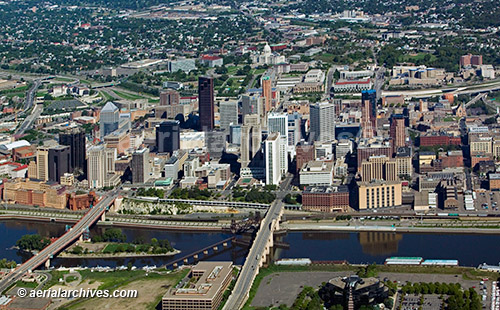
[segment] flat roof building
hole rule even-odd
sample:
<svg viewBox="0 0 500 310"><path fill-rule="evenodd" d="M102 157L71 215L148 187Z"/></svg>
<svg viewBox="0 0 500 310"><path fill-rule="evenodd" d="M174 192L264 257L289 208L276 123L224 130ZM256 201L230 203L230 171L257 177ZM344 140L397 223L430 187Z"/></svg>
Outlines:
<svg viewBox="0 0 500 310"><path fill-rule="evenodd" d="M193 267L187 277L182 280L176 287L169 290L162 298L162 310L178 310L182 309L199 310L217 310L222 300L223 294L231 282L232 276L232 262L200 262Z"/></svg>

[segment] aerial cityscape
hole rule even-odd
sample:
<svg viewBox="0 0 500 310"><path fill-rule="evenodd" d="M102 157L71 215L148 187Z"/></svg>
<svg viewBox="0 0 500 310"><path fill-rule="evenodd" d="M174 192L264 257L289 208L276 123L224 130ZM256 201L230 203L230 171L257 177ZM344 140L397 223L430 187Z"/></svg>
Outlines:
<svg viewBox="0 0 500 310"><path fill-rule="evenodd" d="M135 0L0 0L0 310L162 309L166 310L500 310L500 4L497 0L300 0L292 1L270 0Z"/></svg>

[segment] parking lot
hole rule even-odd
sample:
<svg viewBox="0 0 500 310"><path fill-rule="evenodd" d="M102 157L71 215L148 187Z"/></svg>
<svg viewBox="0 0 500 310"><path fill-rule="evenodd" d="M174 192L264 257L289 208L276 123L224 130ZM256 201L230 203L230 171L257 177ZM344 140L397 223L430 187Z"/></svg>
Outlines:
<svg viewBox="0 0 500 310"><path fill-rule="evenodd" d="M339 276L348 276L354 273L349 271L335 272L318 272L282 272L274 273L263 278L252 302L251 305L255 307L267 307L272 305L277 306L281 304L292 305L296 297L305 285L317 288L324 282ZM381 280L387 279L389 281L395 282L402 286L407 282L416 283L420 282L431 283L439 282L450 283L459 283L463 289L475 288L481 296L484 292L479 281L463 279L461 275L445 274L394 273L380 272L377 277ZM440 309L442 300L435 298L439 295L424 295L424 302L422 306L422 310L435 310ZM405 299L403 309L410 310L415 309L419 309L420 296L408 296L412 298ZM491 295L491 282L485 281L487 296ZM484 302L488 308L491 302L490 296Z"/></svg>
<svg viewBox="0 0 500 310"><path fill-rule="evenodd" d="M491 213L500 214L498 203L500 202L500 192L496 191L484 191L486 192L477 193L476 196L475 207L477 211Z"/></svg>
<svg viewBox="0 0 500 310"><path fill-rule="evenodd" d="M423 303L421 303L421 295L415 294L406 295L403 300L401 304L402 305L401 310L420 310L418 309L426 310L435 310L444 309L443 304L443 300L439 298L441 295L434 294L424 295L423 299ZM400 297L398 294L398 299L396 305L400 305Z"/></svg>

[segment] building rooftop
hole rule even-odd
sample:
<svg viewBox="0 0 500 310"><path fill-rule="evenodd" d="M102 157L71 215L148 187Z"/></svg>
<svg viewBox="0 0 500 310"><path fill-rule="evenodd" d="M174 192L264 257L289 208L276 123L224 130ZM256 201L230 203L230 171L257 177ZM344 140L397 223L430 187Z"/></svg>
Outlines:
<svg viewBox="0 0 500 310"><path fill-rule="evenodd" d="M232 271L232 262L210 262L206 261L204 262L200 262L192 268L190 278L185 278L177 287L170 290L163 296L163 299L175 299L184 300L188 298L191 299L212 299L222 287L224 281Z"/></svg>
<svg viewBox="0 0 500 310"><path fill-rule="evenodd" d="M500 180L500 173L496 173L494 174L490 174L489 177L490 180Z"/></svg>
<svg viewBox="0 0 500 310"><path fill-rule="evenodd" d="M102 108L101 113L104 112L114 112L119 110L118 107L111 102L107 102L109 103L105 103L107 104Z"/></svg>
<svg viewBox="0 0 500 310"><path fill-rule="evenodd" d="M306 194L319 194L338 193L348 193L349 191L348 187L345 185L341 185L339 186L310 186L305 189L303 193Z"/></svg>

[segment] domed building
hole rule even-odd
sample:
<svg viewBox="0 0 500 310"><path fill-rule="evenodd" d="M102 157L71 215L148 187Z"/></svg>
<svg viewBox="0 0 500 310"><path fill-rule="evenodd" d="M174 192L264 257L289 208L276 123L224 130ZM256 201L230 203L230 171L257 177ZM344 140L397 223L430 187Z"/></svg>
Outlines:
<svg viewBox="0 0 500 310"><path fill-rule="evenodd" d="M285 56L280 55L277 53L273 53L271 48L267 42L264 47L263 52L259 54L255 54L251 56L253 64L264 65L273 65L283 63L286 61Z"/></svg>

